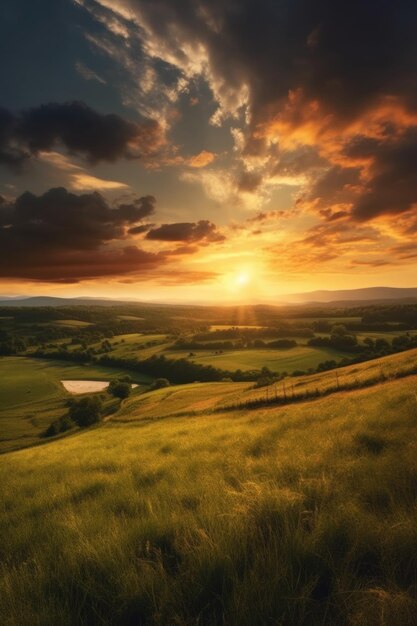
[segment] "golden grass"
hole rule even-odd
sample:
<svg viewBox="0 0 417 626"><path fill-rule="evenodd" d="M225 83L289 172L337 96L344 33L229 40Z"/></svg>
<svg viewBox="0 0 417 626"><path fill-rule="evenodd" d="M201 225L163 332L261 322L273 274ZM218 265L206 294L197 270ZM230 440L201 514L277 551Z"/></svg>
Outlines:
<svg viewBox="0 0 417 626"><path fill-rule="evenodd" d="M206 415L154 416L153 421L141 420L137 403L138 420L127 423L108 422L103 427L43 446L1 456L0 479L3 490L3 508L0 531L3 541L0 588L0 612L6 625L36 624L43 625L217 624L251 626L258 624L356 626L413 626L416 613L417 533L416 376L353 392L343 392L309 403ZM169 407L170 397L165 395L164 403Z"/></svg>

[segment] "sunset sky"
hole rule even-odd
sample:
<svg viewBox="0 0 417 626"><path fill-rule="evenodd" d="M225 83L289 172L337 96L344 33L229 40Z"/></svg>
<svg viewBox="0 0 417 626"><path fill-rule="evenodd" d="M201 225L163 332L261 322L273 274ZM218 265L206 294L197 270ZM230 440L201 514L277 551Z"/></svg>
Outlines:
<svg viewBox="0 0 417 626"><path fill-rule="evenodd" d="M204 302L215 301L274 302L284 294L317 289L344 289L380 285L417 287L417 3L407 1L260 0L2 0L0 11L0 294L9 295L101 296L143 300Z"/></svg>

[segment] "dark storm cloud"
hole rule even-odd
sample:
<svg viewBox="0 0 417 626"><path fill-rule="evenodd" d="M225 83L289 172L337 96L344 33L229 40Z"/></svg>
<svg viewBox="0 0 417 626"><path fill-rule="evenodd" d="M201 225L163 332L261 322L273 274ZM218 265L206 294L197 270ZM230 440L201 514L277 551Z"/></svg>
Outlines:
<svg viewBox="0 0 417 626"><path fill-rule="evenodd" d="M312 184L307 198L319 203L320 214L327 222L350 215L356 222L365 222L383 215L392 216L406 213L409 224L409 230L414 230L415 218L411 212L417 201L417 179L416 174L417 152L417 126L412 126L402 131L395 130L378 139L361 135L354 138L343 148L342 155L353 165L336 165L330 168ZM343 204L344 210L332 210L331 206ZM355 160L362 165L353 166ZM345 209L350 206L350 212ZM402 230L408 230L405 225Z"/></svg>
<svg viewBox="0 0 417 626"><path fill-rule="evenodd" d="M128 230L128 233L133 235L145 233L153 227L153 224L141 224L143 225L135 226L133 227Z"/></svg>
<svg viewBox="0 0 417 626"><path fill-rule="evenodd" d="M96 251L88 250L81 251L75 250L55 250L53 254L49 251L35 250L25 256L9 256L6 260L4 252L0 250L0 278L14 278L57 283L75 283L83 280L108 277L116 277L134 273L137 279L145 273L157 269L166 262L167 258L163 253L151 253L140 249L135 246L125 246L121 248L105 249Z"/></svg>
<svg viewBox="0 0 417 626"><path fill-rule="evenodd" d="M267 152L277 161L277 167L267 173L293 175L309 173L311 198L321 198L320 210L327 202L350 203L356 220L369 219L380 214L406 210L417 198L411 171L415 156L410 140L402 148L398 146L395 159L391 137L417 123L417 38L414 33L417 20L417 3L404 0L394 3L389 0L357 0L341 3L330 0L266 0L260 3L254 0L159 0L153 3L142 0L119 0L114 4L132 12L155 53L179 68L191 79L198 63L193 57L198 53L201 72L208 81L222 113L226 115L245 110L248 123L239 122L244 132L243 155L261 155ZM362 165L346 164L336 157L344 142L351 140L354 124L362 127L357 131L365 133L370 159L376 159L371 179L361 191L359 183L359 171ZM243 174L239 183L241 190L254 192L263 179L260 175ZM274 155L268 139L271 135L279 144L279 154ZM327 163L330 172L321 178ZM397 112L391 123L391 111Z"/></svg>
<svg viewBox="0 0 417 626"><path fill-rule="evenodd" d="M51 151L63 145L70 154L81 155L91 162L107 161L111 162L121 158L139 158L150 153L159 145L161 138L159 125L155 121L145 120L139 124L128 121L115 114L101 114L82 102L69 102L65 103L49 103L13 114L5 109L0 109L0 163L12 166L18 165L28 158L42 151Z"/></svg>
<svg viewBox="0 0 417 626"><path fill-rule="evenodd" d="M147 2L143 0L120 0L118 4L136 11L140 22L145 24L154 37L176 52L180 63L185 54L185 43L201 43L206 49L213 80L221 78L224 88L237 89L244 84L249 86L249 97L254 125L273 114L280 102L286 100L289 91L301 88L305 99L319 101L327 111L340 118L352 119L379 97L389 94L399 95L412 107L417 106L417 87L414 79L417 47L415 33L417 10L415 3L404 0L394 3L388 0L355 0L342 4L329 0L288 0L281 2L266 0L261 3L254 0L192 0Z"/></svg>
<svg viewBox="0 0 417 626"><path fill-rule="evenodd" d="M109 247L110 243L125 239L126 230L153 212L155 199L149 196L136 199L130 204L122 204L112 209L99 193L78 195L70 193L63 188L54 188L39 197L27 191L13 202L0 203L0 276L70 282L89 277L119 274L156 266L164 261L164 255L145 252L133 246Z"/></svg>
<svg viewBox="0 0 417 626"><path fill-rule="evenodd" d="M127 226L135 224L153 212L155 199L148 196L135 200L129 205L123 204L113 210L99 193L77 195L62 188L53 188L39 197L27 191L11 203L1 204L0 209L0 243L2 248L27 247L28 250L38 247L80 249L93 249L105 242L122 237Z"/></svg>
<svg viewBox="0 0 417 626"><path fill-rule="evenodd" d="M146 239L153 240L176 242L220 242L225 240L224 236L218 232L216 225L206 220L201 220L196 223L191 222L164 224L157 228L149 231L146 236Z"/></svg>
<svg viewBox="0 0 417 626"><path fill-rule="evenodd" d="M372 159L371 176L363 191L353 205L352 213L354 218L360 221L365 221L384 214L396 214L403 213L411 209L417 202L417 177L416 173L417 155L417 126L410 129L400 136L388 141L374 142L372 148ZM350 153L358 157L370 155L370 146L368 141L364 140L362 153L360 143L356 142Z"/></svg>

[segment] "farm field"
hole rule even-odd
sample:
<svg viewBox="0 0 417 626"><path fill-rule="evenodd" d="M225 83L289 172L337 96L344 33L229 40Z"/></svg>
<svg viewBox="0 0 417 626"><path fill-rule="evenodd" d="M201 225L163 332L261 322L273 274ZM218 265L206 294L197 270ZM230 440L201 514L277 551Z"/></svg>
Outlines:
<svg viewBox="0 0 417 626"><path fill-rule="evenodd" d="M0 357L0 424L1 428L0 445L0 452L19 447L24 447L39 442L39 436L52 421L66 412L65 403L70 396L59 381L66 379L75 380L109 380L128 373L126 370L109 368L93 365L81 365L63 362L39 360L22 357ZM133 374L135 382L143 383L138 392L145 388L150 379L145 376Z"/></svg>
<svg viewBox="0 0 417 626"><path fill-rule="evenodd" d="M311 402L287 406L200 415L189 414L141 420L149 407L132 398L130 409L137 412L138 422L109 421L100 428L38 447L1 456L0 471L4 506L0 530L4 543L0 583L0 607L6 626L71 624L229 624L244 626L259 624L367 626L373 625L396 626L414 626L417 607L415 584L417 568L417 485L416 440L417 406L415 399L416 375L366 389L340 393ZM157 391L167 412L176 413L178 397Z"/></svg>
<svg viewBox="0 0 417 626"><path fill-rule="evenodd" d="M225 350L220 353L216 354L209 350L200 350L192 351L195 356L189 358L197 363L213 366L220 369L231 371L238 369L246 370L259 369L265 366L276 372L286 371L291 373L295 370L303 370L316 367L321 362L328 360L340 360L348 355L344 352L329 348L315 347L300 345L289 349L275 349L269 348L233 350ZM183 358L188 357L190 351L167 350L163 353L170 358Z"/></svg>
<svg viewBox="0 0 417 626"><path fill-rule="evenodd" d="M60 320L55 320L55 322L54 323L58 325L79 328L91 326L91 323L80 320L74 319L58 319Z"/></svg>
<svg viewBox="0 0 417 626"><path fill-rule="evenodd" d="M116 336L108 341L112 347L112 355L118 357L127 358L131 358L136 356L141 359L147 358L153 354L160 352L165 347L170 344L166 340L166 334L151 334L131 333L133 334L114 335ZM156 344L149 346L146 344Z"/></svg>

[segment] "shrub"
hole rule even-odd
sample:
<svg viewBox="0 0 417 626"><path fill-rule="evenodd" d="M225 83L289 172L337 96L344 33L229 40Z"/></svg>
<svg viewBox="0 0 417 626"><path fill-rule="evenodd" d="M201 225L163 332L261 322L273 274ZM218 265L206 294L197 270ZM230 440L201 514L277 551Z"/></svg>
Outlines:
<svg viewBox="0 0 417 626"><path fill-rule="evenodd" d="M102 409L102 402L98 396L86 396L78 400L74 400L69 410L69 416L79 427L87 427L99 421L101 417Z"/></svg>
<svg viewBox="0 0 417 626"><path fill-rule="evenodd" d="M46 437L51 437L67 431L73 428L75 425L74 421L68 416L64 416L52 422L43 435Z"/></svg>
<svg viewBox="0 0 417 626"><path fill-rule="evenodd" d="M165 378L157 378L154 382L152 386L152 389L157 389L164 388L170 386L170 382Z"/></svg>

